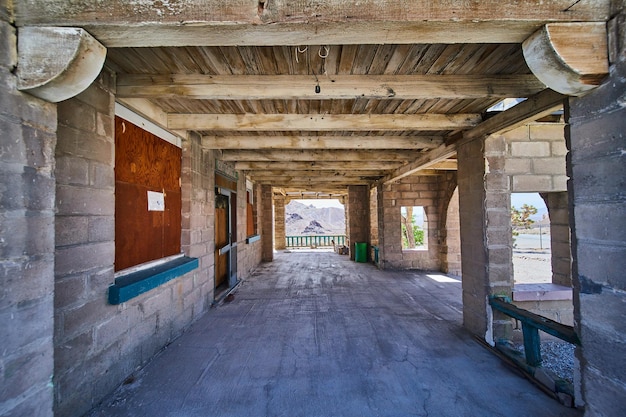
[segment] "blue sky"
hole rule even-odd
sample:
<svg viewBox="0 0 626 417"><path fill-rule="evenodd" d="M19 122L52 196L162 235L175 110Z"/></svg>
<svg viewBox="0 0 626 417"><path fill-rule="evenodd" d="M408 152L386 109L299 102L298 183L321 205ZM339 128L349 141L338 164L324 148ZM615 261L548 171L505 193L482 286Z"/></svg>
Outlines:
<svg viewBox="0 0 626 417"><path fill-rule="evenodd" d="M521 208L522 205L525 204L531 205L537 208L538 213L530 218L537 220L541 219L544 213L547 213L547 209L544 201L538 193L511 193L511 205L517 208Z"/></svg>
<svg viewBox="0 0 626 417"><path fill-rule="evenodd" d="M330 207L334 207L343 209L345 207L336 199L307 199L303 200L294 200L302 204L308 205L312 205L318 208Z"/></svg>

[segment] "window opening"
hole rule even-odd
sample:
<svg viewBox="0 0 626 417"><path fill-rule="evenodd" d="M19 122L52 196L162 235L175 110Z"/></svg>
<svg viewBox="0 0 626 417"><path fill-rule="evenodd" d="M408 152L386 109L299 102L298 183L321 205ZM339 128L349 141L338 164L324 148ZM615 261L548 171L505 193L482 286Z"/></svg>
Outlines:
<svg viewBox="0 0 626 417"><path fill-rule="evenodd" d="M550 221L547 208L544 201L538 193L511 193L511 222L512 230L514 283L548 283L552 282Z"/></svg>
<svg viewBox="0 0 626 417"><path fill-rule="evenodd" d="M401 223L402 245L402 250L428 250L427 217L423 206L403 206L401 209Z"/></svg>

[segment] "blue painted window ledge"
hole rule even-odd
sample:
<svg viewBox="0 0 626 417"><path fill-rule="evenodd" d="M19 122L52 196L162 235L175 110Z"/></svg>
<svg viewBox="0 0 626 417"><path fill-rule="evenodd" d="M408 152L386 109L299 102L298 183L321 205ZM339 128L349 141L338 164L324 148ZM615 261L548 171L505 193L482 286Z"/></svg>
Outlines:
<svg viewBox="0 0 626 417"><path fill-rule="evenodd" d="M115 305L120 304L140 295L184 274L198 268L198 259L183 256L153 267L138 271L119 277L115 279L115 284L109 287L108 296L108 300L110 304Z"/></svg>
<svg viewBox="0 0 626 417"><path fill-rule="evenodd" d="M250 236L246 239L246 243L249 244L257 241L261 239L261 236L257 234L258 235L254 235Z"/></svg>

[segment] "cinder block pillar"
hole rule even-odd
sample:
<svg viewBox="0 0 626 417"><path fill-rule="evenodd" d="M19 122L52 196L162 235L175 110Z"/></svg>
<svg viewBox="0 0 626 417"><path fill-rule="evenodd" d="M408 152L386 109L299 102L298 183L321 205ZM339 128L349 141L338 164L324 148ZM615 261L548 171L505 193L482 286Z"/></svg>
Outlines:
<svg viewBox="0 0 626 417"><path fill-rule="evenodd" d="M570 152L567 167L571 179L568 185L571 215L575 321L582 341L582 347L578 352L581 357L582 392L586 405L586 416L612 416L621 415L626 404L626 305L626 194L623 189L626 176L626 158L624 151L626 128L626 108L623 103L626 87L626 14L622 13L609 24L612 63L610 77L602 86L583 97L570 99L566 115L569 125L566 129L566 139Z"/></svg>
<svg viewBox="0 0 626 417"><path fill-rule="evenodd" d="M348 213L347 219L348 223L348 237L350 244L350 256L351 260L355 260L355 244L358 242L365 242L368 244L367 253L369 259L369 226L369 212L370 208L369 199L369 187L364 185L348 186L348 203L347 207Z"/></svg>
<svg viewBox="0 0 626 417"><path fill-rule="evenodd" d="M261 187L261 208L262 212L261 221L261 231L262 253L262 261L267 262L273 261L273 210L272 206L273 198L271 185L262 184Z"/></svg>
<svg viewBox="0 0 626 417"><path fill-rule="evenodd" d="M279 197L274 197L274 232L275 250L284 250L286 247L285 222L285 200L283 196Z"/></svg>
<svg viewBox="0 0 626 417"><path fill-rule="evenodd" d="M512 272L512 251L510 217L510 196L508 186L508 178L504 171L505 140L501 137L489 137L485 141L477 140L460 147L458 153L458 175L462 268L462 276L464 325L469 331L491 343L500 338L508 338L512 330L510 319L498 313L493 315L487 299L491 294L511 296L513 283Z"/></svg>
<svg viewBox="0 0 626 417"><path fill-rule="evenodd" d="M571 266L571 251L570 232L568 202L568 196L567 192L556 192L554 193L542 193L541 195L545 202L547 207L550 219L551 262L552 266L552 282L555 284L572 287Z"/></svg>
<svg viewBox="0 0 626 417"><path fill-rule="evenodd" d="M57 106L17 91L16 78L12 73L16 63L16 30L7 20L9 15L2 9L11 8L11 2L0 5L0 334L2 338L0 353L0 414L8 416L37 416L48 417L53 415L53 388L50 382L53 374L53 329L54 247L55 225L54 219L55 189L54 172L57 123Z"/></svg>

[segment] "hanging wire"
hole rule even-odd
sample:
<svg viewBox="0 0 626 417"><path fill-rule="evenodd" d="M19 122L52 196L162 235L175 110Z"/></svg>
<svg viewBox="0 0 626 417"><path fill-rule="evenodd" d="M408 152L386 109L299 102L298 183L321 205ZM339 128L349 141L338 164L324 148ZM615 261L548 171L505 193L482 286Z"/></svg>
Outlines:
<svg viewBox="0 0 626 417"><path fill-rule="evenodd" d="M300 63L299 62L298 54L303 54L308 50L308 46L305 46L303 49L299 46L295 47L296 51L295 57L296 63Z"/></svg>

